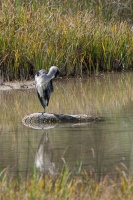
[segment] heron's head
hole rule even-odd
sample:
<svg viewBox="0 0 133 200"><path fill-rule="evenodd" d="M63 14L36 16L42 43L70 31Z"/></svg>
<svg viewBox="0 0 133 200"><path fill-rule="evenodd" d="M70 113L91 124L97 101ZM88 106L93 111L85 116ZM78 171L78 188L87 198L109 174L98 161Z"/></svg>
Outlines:
<svg viewBox="0 0 133 200"><path fill-rule="evenodd" d="M51 68L50 66L50 71L49 71L54 77L55 78L59 76L60 72L58 67L54 66L52 66Z"/></svg>

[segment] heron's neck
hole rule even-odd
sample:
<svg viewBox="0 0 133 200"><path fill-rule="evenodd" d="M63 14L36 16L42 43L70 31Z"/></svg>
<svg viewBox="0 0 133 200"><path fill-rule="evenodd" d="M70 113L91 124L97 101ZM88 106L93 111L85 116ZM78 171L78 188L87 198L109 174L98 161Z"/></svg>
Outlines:
<svg viewBox="0 0 133 200"><path fill-rule="evenodd" d="M47 75L48 79L50 80L54 78L55 76L54 72L53 71L49 71Z"/></svg>

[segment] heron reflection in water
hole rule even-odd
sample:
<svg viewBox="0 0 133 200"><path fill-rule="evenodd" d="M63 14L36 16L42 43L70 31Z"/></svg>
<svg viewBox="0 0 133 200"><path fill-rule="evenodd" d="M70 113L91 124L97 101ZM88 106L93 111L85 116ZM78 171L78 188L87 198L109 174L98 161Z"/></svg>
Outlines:
<svg viewBox="0 0 133 200"><path fill-rule="evenodd" d="M54 66L52 66L49 71L48 73L43 69L37 72L35 76L35 85L40 102L44 109L44 113L45 111L46 106L48 106L51 93L53 92L53 85L52 80L58 76L59 75L59 71L58 67Z"/></svg>
<svg viewBox="0 0 133 200"><path fill-rule="evenodd" d="M48 174L54 175L56 174L55 163L53 161L53 148L49 140L48 134L46 133L45 132L42 136L38 149L36 153L35 160L35 165L38 170L42 173L50 173Z"/></svg>

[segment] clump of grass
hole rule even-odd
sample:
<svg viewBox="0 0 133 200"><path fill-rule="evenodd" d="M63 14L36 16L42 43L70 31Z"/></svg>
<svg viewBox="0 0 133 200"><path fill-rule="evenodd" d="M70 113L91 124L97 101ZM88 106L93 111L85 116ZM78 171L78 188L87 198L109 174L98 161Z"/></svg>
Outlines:
<svg viewBox="0 0 133 200"><path fill-rule="evenodd" d="M28 2L30 3L21 3L18 1L12 3L8 0L2 2L0 13L0 24L1 28L0 39L0 65L4 78L9 80L16 79L21 79L23 78L28 79L34 75L35 71L41 68L48 70L51 65L57 65L62 71L64 75L82 75L83 73L88 74L95 73L101 70L103 71L115 69L129 69L131 66L133 61L132 57L133 53L133 45L131 25L128 21L117 21L109 17L108 20L103 17L103 3L99 4L99 12L96 16L97 5L89 4L92 8L86 9L89 7L82 8L82 1L80 5L79 3L74 13L70 12L75 9L71 5L69 13L65 9L65 5L68 10L69 1L68 5L64 0L59 7L54 4L48 5L48 1L46 4Z"/></svg>
<svg viewBox="0 0 133 200"><path fill-rule="evenodd" d="M25 180L22 179L18 181L17 179L9 178L6 176L1 177L0 186L0 199L18 199L16 200L23 199L48 199L46 200L53 199L86 199L93 199L97 200L102 199L102 200L107 199L111 200L111 199L115 200L120 199L132 199L133 192L132 188L133 184L132 178L127 177L125 173L121 173L120 177L113 179L106 177L98 181L93 176L93 178L84 171L83 171L81 176L71 176L69 171L67 167L64 167L60 175L55 177L48 175L37 177L34 173L34 176Z"/></svg>

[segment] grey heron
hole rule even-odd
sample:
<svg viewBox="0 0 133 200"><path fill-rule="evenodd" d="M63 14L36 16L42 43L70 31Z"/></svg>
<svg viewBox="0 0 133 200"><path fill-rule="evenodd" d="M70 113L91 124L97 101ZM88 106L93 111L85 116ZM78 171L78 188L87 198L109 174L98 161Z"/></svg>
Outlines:
<svg viewBox="0 0 133 200"><path fill-rule="evenodd" d="M48 106L51 93L53 92L53 88L52 79L56 78L59 74L59 70L58 67L54 66L52 66L49 71L48 73L43 69L38 71L35 76L35 85L40 102L44 109L44 113L45 111L46 106Z"/></svg>

